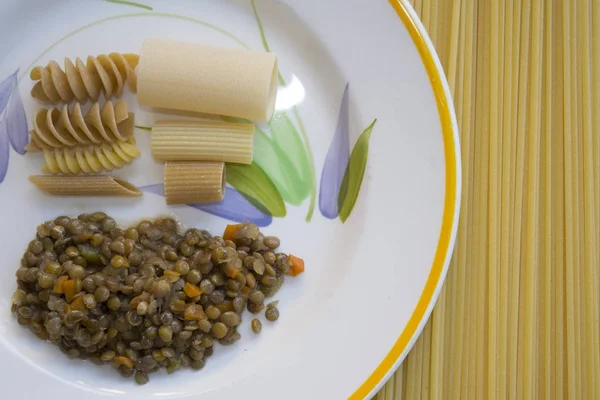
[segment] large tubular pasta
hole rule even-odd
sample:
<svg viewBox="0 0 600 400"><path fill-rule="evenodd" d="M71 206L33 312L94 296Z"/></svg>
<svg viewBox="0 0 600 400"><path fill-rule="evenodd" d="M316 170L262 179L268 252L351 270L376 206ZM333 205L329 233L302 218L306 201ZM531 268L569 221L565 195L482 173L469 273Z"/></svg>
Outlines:
<svg viewBox="0 0 600 400"><path fill-rule="evenodd" d="M46 67L37 66L32 69L30 75L31 79L37 81L31 91L32 97L42 101L51 103L68 102L75 100L86 103L89 99L96 101L102 91L108 100L112 96L120 97L126 80L131 91L136 92L137 82L134 70L138 62L138 55L132 54L111 53L107 55L88 56L86 64L79 58L75 59L75 64L67 57L64 61L64 71L56 61L50 61Z"/></svg>
<svg viewBox="0 0 600 400"><path fill-rule="evenodd" d="M268 121L273 114L277 89L278 64L276 56L272 53L254 52L246 50L215 47L163 39L147 39L143 43L138 66L138 99L140 104L155 107L224 115L260 121Z"/></svg>
<svg viewBox="0 0 600 400"><path fill-rule="evenodd" d="M210 202L215 202L223 200L225 189L226 175L224 162L178 162L169 161L165 163L164 174L164 180L165 196L167 204L184 204Z"/></svg>
<svg viewBox="0 0 600 400"><path fill-rule="evenodd" d="M81 176L63 176L35 175L29 177L29 180L41 190L51 195L68 196L141 196L143 192L130 183L107 175Z"/></svg>
<svg viewBox="0 0 600 400"><path fill-rule="evenodd" d="M63 148L115 142L128 140L133 136L134 128L134 113L127 113L127 104L123 101L118 101L115 106L109 100L101 110L99 104L95 103L85 116L82 114L80 103L76 103L70 112L66 104L61 110L54 108L40 110L36 115L34 122L34 128L30 133L31 138L26 150L31 151L37 151L43 149Z"/></svg>
<svg viewBox="0 0 600 400"><path fill-rule="evenodd" d="M253 147L254 125L249 123L234 123L218 121L159 121L152 126L151 147L154 158L161 161L217 161L248 164L252 163Z"/></svg>
<svg viewBox="0 0 600 400"><path fill-rule="evenodd" d="M66 174L97 173L102 171L120 168L130 163L141 155L132 138L127 143L122 141L96 146L70 148L50 150L44 149L43 152L45 164L42 168L43 172L54 174Z"/></svg>

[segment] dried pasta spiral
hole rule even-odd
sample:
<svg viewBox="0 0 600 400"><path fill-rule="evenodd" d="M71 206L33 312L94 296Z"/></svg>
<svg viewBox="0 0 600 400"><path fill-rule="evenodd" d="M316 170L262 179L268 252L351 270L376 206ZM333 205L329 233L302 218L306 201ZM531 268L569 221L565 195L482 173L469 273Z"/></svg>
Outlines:
<svg viewBox="0 0 600 400"><path fill-rule="evenodd" d="M133 137L134 127L134 114L127 112L127 104L123 101L118 101L115 106L109 100L101 110L99 104L95 103L85 116L82 114L80 103L76 103L71 112L66 105L60 110L56 108L39 110L34 121L34 129L30 131L30 142L26 148L29 152L44 149L63 148L125 141Z"/></svg>
<svg viewBox="0 0 600 400"><path fill-rule="evenodd" d="M137 78L134 70L137 65L139 56L134 54L111 53L107 55L88 56L86 64L79 58L75 59L75 64L67 57L64 62L65 66L64 71L56 61L50 61L46 67L37 66L32 69L30 76L32 80L38 81L31 90L32 97L45 102L58 103L62 101L67 102L74 100L85 102L90 99L96 101L102 91L107 99L121 96L125 80L134 93L137 88Z"/></svg>
<svg viewBox="0 0 600 400"><path fill-rule="evenodd" d="M130 163L140 156L140 151L136 146L134 140L132 139L126 142L121 141L113 143L96 146L58 149L53 150L43 149L45 164L42 168L43 172L54 174L66 174L97 173L103 171L122 167Z"/></svg>

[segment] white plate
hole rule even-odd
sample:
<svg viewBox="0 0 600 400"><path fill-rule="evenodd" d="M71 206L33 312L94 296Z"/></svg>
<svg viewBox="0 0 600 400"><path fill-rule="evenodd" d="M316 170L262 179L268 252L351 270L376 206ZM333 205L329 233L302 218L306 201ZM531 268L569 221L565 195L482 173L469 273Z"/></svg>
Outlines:
<svg viewBox="0 0 600 400"><path fill-rule="evenodd" d="M253 398L269 399L360 398L373 395L406 355L427 320L446 274L458 219L460 171L457 128L447 85L431 44L411 7L398 1L316 0L256 1L256 17L250 0L228 1L144 1L145 8L123 2L59 0L0 1L0 172L8 171L0 185L2 262L0 286L0 380L4 398L93 399L111 395L134 399L193 397L198 399ZM180 371L173 375L155 374L145 387L120 377L108 367L101 368L82 361L69 360L50 344L40 343L10 315L10 297L15 288L14 272L37 224L59 215L104 210L124 224L166 213L174 213L188 226L207 227L219 234L228 221L189 206L166 207L163 197L150 191L139 199L56 198L43 195L26 180L28 175L38 173L43 162L39 153L20 155L33 115L42 106L28 95L33 83L28 77L31 67L67 57L83 57L111 52L137 52L145 37L169 37L190 41L263 50L257 17L261 19L267 44L279 57L283 80L277 103L279 124L271 128L283 152L274 160L270 140L263 140L256 162L263 167L286 202L286 217L270 217L244 203L215 206L211 212L235 218L252 218L283 239L284 249L305 257L307 273L288 281L279 294L281 318L257 336L250 333L248 316L241 329L242 340L233 346L218 349L201 372ZM346 203L342 224L336 207L340 176L360 135L375 119L364 177L350 177L363 185L353 209ZM132 165L113 173L140 186L161 184L162 167L149 154L148 132L140 130L135 133L144 156ZM133 93L123 95L136 115L137 125L149 125L160 116L138 106ZM281 202L273 195L264 202ZM286 115L293 125L284 127Z"/></svg>

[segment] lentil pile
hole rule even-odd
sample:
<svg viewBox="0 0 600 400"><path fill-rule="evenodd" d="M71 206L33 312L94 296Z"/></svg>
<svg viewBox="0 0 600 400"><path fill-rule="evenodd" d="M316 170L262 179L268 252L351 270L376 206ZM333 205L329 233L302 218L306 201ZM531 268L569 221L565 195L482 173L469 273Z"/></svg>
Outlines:
<svg viewBox="0 0 600 400"><path fill-rule="evenodd" d="M142 222L125 230L117 226L114 219L101 212L71 218L62 216L38 226L36 238L30 242L16 273L18 287L13 296L12 310L19 324L28 327L38 338L52 342L70 357L86 359L96 364L109 363L125 377L134 376L137 383L144 384L149 380L148 374L164 367L169 374L185 366L200 370L212 354L215 341L228 346L239 340L238 327L245 309L256 315L265 309L268 322L278 320L279 312L274 301L265 307L265 299L274 295L284 283L284 275L297 275L294 262L298 258L275 252L281 243L278 238L263 235L256 225L248 223L228 226L223 238L198 229L190 229L181 235L175 220L168 218ZM262 328L260 321L254 318L251 325L253 331L258 334Z"/></svg>

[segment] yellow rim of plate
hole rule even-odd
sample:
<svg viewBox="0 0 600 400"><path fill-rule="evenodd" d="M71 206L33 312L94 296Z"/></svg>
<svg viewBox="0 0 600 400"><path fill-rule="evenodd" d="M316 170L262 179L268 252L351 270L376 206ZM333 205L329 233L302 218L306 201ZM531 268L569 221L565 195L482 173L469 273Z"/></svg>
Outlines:
<svg viewBox="0 0 600 400"><path fill-rule="evenodd" d="M402 0L388 0L409 32L419 52L425 67L434 93L441 122L446 168L446 177L444 207L441 230L431 270L420 298L409 320L400 336L386 356L366 380L348 399L352 400L363 399L372 393L397 363L421 325L435 296L446 266L446 258L451 249L452 240L455 230L456 207L458 202L457 193L457 160L458 152L456 146L453 119L443 83L443 78L437 66L425 37L411 16Z"/></svg>

